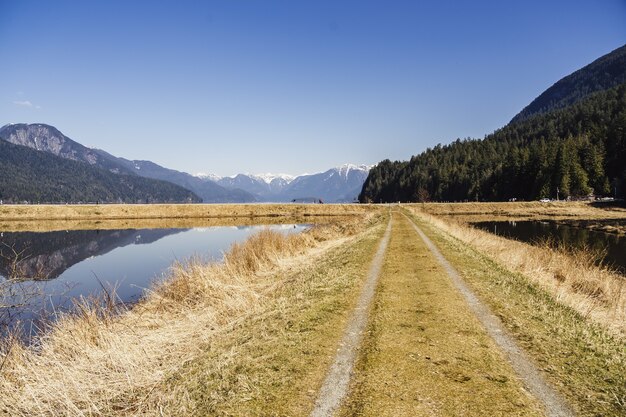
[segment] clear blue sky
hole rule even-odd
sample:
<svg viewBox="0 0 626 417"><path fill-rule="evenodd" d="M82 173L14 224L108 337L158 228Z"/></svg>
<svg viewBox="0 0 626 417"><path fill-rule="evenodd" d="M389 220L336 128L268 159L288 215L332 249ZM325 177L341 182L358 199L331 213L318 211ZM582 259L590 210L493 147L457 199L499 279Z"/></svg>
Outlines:
<svg viewBox="0 0 626 417"><path fill-rule="evenodd" d="M532 99L563 76L626 43L626 0L430 1L234 1L62 1L0 0L0 123L37 122L52 124L74 140L131 159L148 159L168 167L193 173L200 171L228 175L240 172L317 172L347 162L372 164L385 158L404 159L440 142L447 143L458 137L482 137L505 124Z"/></svg>

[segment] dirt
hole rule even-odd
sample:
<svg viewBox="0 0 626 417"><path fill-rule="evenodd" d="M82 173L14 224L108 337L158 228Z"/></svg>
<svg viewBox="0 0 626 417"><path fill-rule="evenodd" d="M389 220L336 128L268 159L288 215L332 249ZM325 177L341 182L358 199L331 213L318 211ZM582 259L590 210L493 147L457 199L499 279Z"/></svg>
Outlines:
<svg viewBox="0 0 626 417"><path fill-rule="evenodd" d="M409 217L394 212L370 267L361 295L344 332L333 362L319 391L311 416L354 415L426 415L451 412L477 416L488 409L496 415L544 414L553 417L568 417L574 415L570 407L546 380L540 371L487 306L481 302L435 245ZM419 237L410 237L414 230ZM392 220L396 225L392 235Z"/></svg>
<svg viewBox="0 0 626 417"><path fill-rule="evenodd" d="M332 416L340 406L348 390L358 352L368 320L368 315L377 284L385 253L391 233L391 218L369 270L368 275L355 309L345 331L334 361L319 392L318 398L310 415L312 417Z"/></svg>

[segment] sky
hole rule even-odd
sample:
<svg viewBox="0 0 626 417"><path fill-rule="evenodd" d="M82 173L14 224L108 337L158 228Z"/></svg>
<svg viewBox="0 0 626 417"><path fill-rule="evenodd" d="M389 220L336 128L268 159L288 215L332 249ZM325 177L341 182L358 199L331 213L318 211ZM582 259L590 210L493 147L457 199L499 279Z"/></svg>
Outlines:
<svg viewBox="0 0 626 417"><path fill-rule="evenodd" d="M626 43L626 0L426 1L294 1L243 1L130 0L88 1L0 0L0 123L48 123L76 141L130 159L150 160L167 167L191 173L203 172L224 175L273 172L295 174L318 172L346 163L373 164L384 159L405 160L431 146L467 137L480 138L505 125L514 115L554 82Z"/></svg>

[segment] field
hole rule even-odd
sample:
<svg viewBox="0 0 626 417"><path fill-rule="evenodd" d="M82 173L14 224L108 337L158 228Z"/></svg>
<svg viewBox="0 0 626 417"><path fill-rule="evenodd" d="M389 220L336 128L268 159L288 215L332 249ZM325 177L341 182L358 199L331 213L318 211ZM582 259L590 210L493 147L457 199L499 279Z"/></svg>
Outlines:
<svg viewBox="0 0 626 417"><path fill-rule="evenodd" d="M314 223L325 222L324 217L351 216L362 214L370 210L367 206L355 205L291 204L216 204L116 205L0 205L0 231L36 231L139 228L178 228L257 224L275 224L289 221L301 223Z"/></svg>
<svg viewBox="0 0 626 417"><path fill-rule="evenodd" d="M623 415L626 410L626 318L624 277L586 261L585 257L511 241L476 230L450 219L467 215L486 217L506 216L593 219L621 218L626 212L618 208L603 209L582 203L523 203L469 204L422 204L395 206L323 205L118 206L0 207L12 216L5 224L57 219L71 221L121 221L123 216L148 216L148 221L164 221L169 214L179 221L210 221L237 212L241 217L322 216L324 224L299 235L285 237L266 231L230 249L223 264L175 264L170 277L150 289L143 302L129 310L105 299L80 306L77 315L64 317L30 347L14 339L5 340L0 358L0 415L305 415L313 413L337 351L345 336L387 225L392 227L362 337L358 340L349 387L334 415L550 415L562 405L565 415ZM528 358L527 371L518 369L441 264L413 227L423 230L477 299ZM528 372L540 375L539 393L530 382ZM556 400L546 400L545 392L553 392Z"/></svg>
<svg viewBox="0 0 626 417"><path fill-rule="evenodd" d="M614 203L568 202L563 201L559 202L552 201L547 203L537 202L510 202L488 203L432 203L409 205L415 207L419 206L422 211L429 214L440 216L453 216L467 219L478 220L487 218L492 220L503 219L541 219L545 218L556 219L581 219L594 220L617 219L626 219L626 207Z"/></svg>
<svg viewBox="0 0 626 417"><path fill-rule="evenodd" d="M108 204L104 205L0 205L0 217L3 221L22 220L77 220L110 219L139 219L184 218L211 218L244 217L297 216L312 216L361 214L367 211L369 207L356 204L263 204L140 204L133 205L122 204Z"/></svg>

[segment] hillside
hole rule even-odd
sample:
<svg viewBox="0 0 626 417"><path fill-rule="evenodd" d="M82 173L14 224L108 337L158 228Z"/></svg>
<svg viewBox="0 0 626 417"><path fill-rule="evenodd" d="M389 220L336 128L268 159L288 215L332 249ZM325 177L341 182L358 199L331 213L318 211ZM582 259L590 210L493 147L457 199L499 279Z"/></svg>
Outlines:
<svg viewBox="0 0 626 417"><path fill-rule="evenodd" d="M36 150L49 153L62 158L82 162L98 168L107 170L114 173L123 173L129 175L135 175L134 171L129 169L118 162L115 157L105 153L101 154L96 150L87 147L67 137L56 128L52 126L40 123L32 124L9 124L0 128L0 138L13 144L27 147Z"/></svg>
<svg viewBox="0 0 626 417"><path fill-rule="evenodd" d="M33 203L46 202L123 202L127 203L146 202L200 202L199 198L190 191L168 182L144 178L134 175L120 175L74 160L64 158L0 140L0 172L4 173L0 178L0 198L4 203L28 201Z"/></svg>
<svg viewBox="0 0 626 417"><path fill-rule="evenodd" d="M404 162L383 161L370 171L359 198L363 202L420 201L503 201L511 199L532 200L543 198L573 198L592 194L623 197L626 183L626 82L607 90L598 91L563 108L535 114L512 123L481 140L470 139L458 140L448 145L438 145ZM592 81L580 79L575 85L589 85ZM568 95L565 90L563 96L575 97L575 90ZM577 71L577 76L594 73Z"/></svg>
<svg viewBox="0 0 626 417"><path fill-rule="evenodd" d="M102 150L89 148L73 140L66 136L53 126L38 123L36 124L9 124L0 128L0 138L8 142L51 154L66 159L82 162L90 166L118 174L141 177L164 181L177 185L191 191L201 198L203 202L213 203L222 202L250 202L255 201L254 196L241 190L230 190L213 183L207 183L189 174L163 167L150 161L134 161L114 156Z"/></svg>
<svg viewBox="0 0 626 417"><path fill-rule="evenodd" d="M545 91L513 118L511 122L517 122L537 114L549 112L553 110L563 108L587 97L596 92L609 89L626 82L626 44L610 53L605 55L586 66L559 81Z"/></svg>

